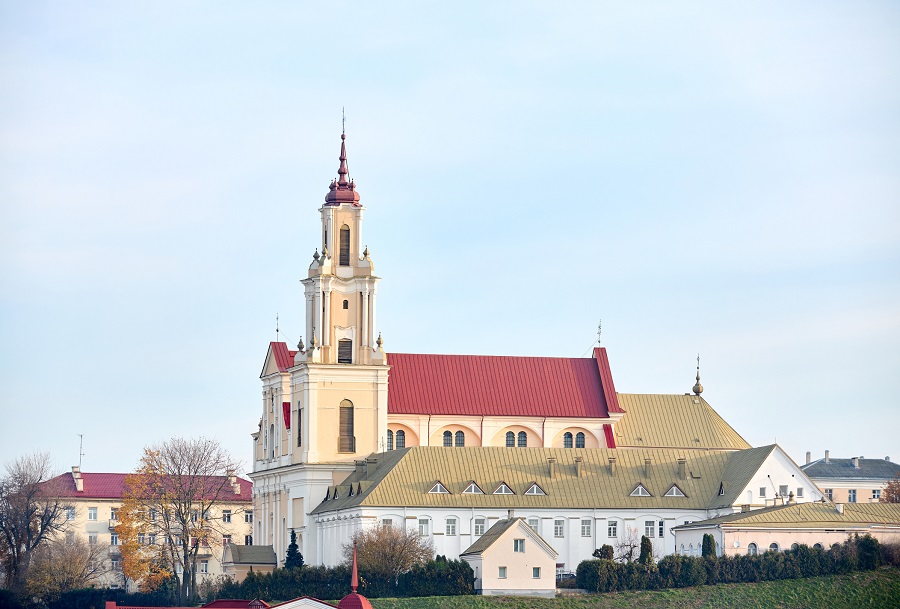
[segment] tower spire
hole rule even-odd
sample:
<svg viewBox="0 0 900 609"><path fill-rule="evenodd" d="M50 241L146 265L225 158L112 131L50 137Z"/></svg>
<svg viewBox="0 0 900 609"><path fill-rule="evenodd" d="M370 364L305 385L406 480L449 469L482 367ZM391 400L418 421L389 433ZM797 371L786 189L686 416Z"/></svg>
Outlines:
<svg viewBox="0 0 900 609"><path fill-rule="evenodd" d="M352 593L356 593L358 588L358 579L357 556L357 546L356 541L354 541L353 554L353 563L352 568L351 587Z"/></svg>
<svg viewBox="0 0 900 609"><path fill-rule="evenodd" d="M700 382L700 375L699 371L700 357L698 353L697 360L697 364L696 381L692 389L693 393L698 396L702 393L703 387Z"/></svg>
<svg viewBox="0 0 900 609"><path fill-rule="evenodd" d="M355 183L349 179L349 173L345 141L346 140L345 123L345 115L342 115L342 122L341 146L339 160L338 178L332 181L329 187L329 193L325 196L326 205L339 205L346 202L358 205L359 195L355 190Z"/></svg>

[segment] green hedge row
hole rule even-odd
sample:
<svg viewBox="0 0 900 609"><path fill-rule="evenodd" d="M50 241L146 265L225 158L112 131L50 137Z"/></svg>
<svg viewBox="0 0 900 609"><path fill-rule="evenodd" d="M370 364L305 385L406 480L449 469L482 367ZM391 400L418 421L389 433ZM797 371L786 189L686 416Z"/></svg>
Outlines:
<svg viewBox="0 0 900 609"><path fill-rule="evenodd" d="M303 595L326 600L340 599L350 592L351 571L347 566L330 567L315 567L305 566L298 569L277 569L271 573L250 573L240 584L229 580L223 583L215 594L215 598L249 599L260 598L268 601L286 601ZM460 560L448 560L441 556L403 575L395 582L388 576L359 570L359 593L372 598L389 597L444 596L474 594L474 574L467 562Z"/></svg>
<svg viewBox="0 0 900 609"><path fill-rule="evenodd" d="M749 555L710 557L667 556L657 563L648 562L619 563L606 559L584 561L577 567L576 578L579 588L598 592L689 587L706 584L753 582L768 580L792 579L875 569L882 561L878 541L868 535L862 537L854 536L842 544L834 544L828 551L801 545L797 549L784 552L770 551L760 555Z"/></svg>

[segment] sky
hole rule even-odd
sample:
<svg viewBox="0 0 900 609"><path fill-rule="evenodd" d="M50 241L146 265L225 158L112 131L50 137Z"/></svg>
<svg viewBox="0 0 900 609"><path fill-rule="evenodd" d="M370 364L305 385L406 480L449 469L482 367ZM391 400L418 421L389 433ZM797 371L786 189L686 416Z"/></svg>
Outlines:
<svg viewBox="0 0 900 609"><path fill-rule="evenodd" d="M261 412L260 370L278 322L283 338L296 345L304 321L302 280L319 242L319 209L338 166L342 108L346 109L348 162L366 210L364 238L380 278L377 327L389 352L586 357L601 328L618 392L685 393L693 386L698 352L705 398L752 446L777 442L802 464L806 453L900 459L900 7L896 2L443 2L2 2L0 9L0 464L32 451L47 451L59 473L77 463L83 433L83 471L131 471L145 447L176 436L213 436L250 470L251 438Z"/></svg>

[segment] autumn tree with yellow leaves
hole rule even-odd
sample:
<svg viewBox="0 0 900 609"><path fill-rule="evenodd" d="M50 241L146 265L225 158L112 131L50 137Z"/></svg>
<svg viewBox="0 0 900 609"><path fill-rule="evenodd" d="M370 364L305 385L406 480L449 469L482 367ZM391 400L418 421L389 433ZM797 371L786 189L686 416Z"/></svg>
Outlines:
<svg viewBox="0 0 900 609"><path fill-rule="evenodd" d="M155 590L165 579L174 578L176 582L176 599L179 606L196 600L198 556L221 546L223 533L222 520L214 515L219 505L232 498L238 464L215 440L174 438L166 442L145 448L138 470L126 478L122 505L119 511L120 522L116 529L119 536L123 572L145 591Z"/></svg>

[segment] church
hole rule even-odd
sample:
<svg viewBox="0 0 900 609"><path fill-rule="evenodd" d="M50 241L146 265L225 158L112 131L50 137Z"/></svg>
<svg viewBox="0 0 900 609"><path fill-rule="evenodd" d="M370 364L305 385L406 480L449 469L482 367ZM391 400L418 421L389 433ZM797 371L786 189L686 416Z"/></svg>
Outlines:
<svg viewBox="0 0 900 609"><path fill-rule="evenodd" d="M620 545L637 536L648 535L659 557L676 552L673 527L722 515L786 503L822 500L822 493L778 445L752 448L703 398L699 370L691 393L658 395L616 392L607 349L598 346L588 358L387 353L376 325L378 278L371 255L361 238L365 210L347 164L346 135L342 133L338 171L320 208L321 234L303 283L307 345L270 342L262 371L262 415L253 442L254 545L272 546L281 563L293 529L307 564L333 565L343 561L341 547L360 529L375 526L409 527L432 539L436 553L457 559L497 521L519 516L557 551L557 571L571 571L602 544ZM700 554L693 547L676 551Z"/></svg>

